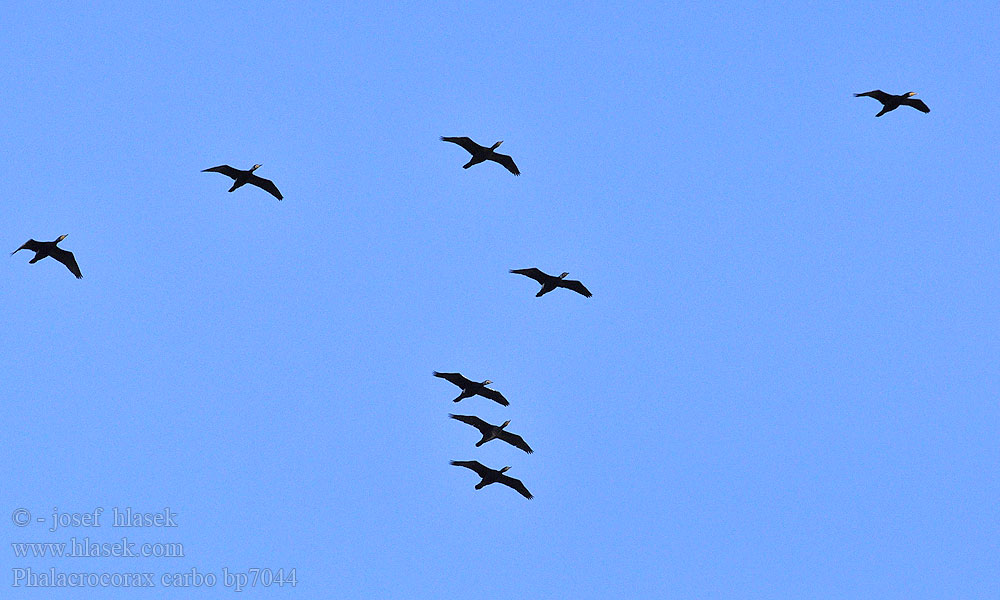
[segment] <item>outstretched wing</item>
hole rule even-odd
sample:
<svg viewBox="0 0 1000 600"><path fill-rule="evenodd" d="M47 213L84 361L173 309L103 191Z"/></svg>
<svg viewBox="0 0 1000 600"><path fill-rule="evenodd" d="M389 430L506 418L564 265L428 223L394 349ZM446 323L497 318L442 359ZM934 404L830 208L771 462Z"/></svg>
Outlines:
<svg viewBox="0 0 1000 600"><path fill-rule="evenodd" d="M465 389L474 383L460 374L461 373L444 373L433 371L434 376L445 379L457 386L463 389Z"/></svg>
<svg viewBox="0 0 1000 600"><path fill-rule="evenodd" d="M528 268L526 269L509 270L510 273L520 274L536 280L538 283L543 284L552 277L536 268Z"/></svg>
<svg viewBox="0 0 1000 600"><path fill-rule="evenodd" d="M277 198L279 201L284 198L272 181L252 174L248 182L249 183L256 186L268 192Z"/></svg>
<svg viewBox="0 0 1000 600"><path fill-rule="evenodd" d="M29 239L29 240L16 250L11 253L12 255L19 251L23 249L27 249L31 251L35 251L37 252L40 247L40 242L33 239Z"/></svg>
<svg viewBox="0 0 1000 600"><path fill-rule="evenodd" d="M922 112L927 113L931 112L929 108L922 100L914 98L907 98L902 100L902 104L910 106Z"/></svg>
<svg viewBox="0 0 1000 600"><path fill-rule="evenodd" d="M450 461L450 465L464 467L473 470L482 477L486 477L487 474L493 470L476 461Z"/></svg>
<svg viewBox="0 0 1000 600"><path fill-rule="evenodd" d="M505 397L498 391L487 388L483 388L481 391L477 392L479 396L480 395L490 399L500 404L505 406L509 406L509 403Z"/></svg>
<svg viewBox="0 0 1000 600"><path fill-rule="evenodd" d="M516 176L520 176L520 172L512 159L509 155L494 152L490 159L504 166L509 171Z"/></svg>
<svg viewBox="0 0 1000 600"><path fill-rule="evenodd" d="M515 490L528 499L532 499L533 497L520 480L501 474L497 481Z"/></svg>
<svg viewBox="0 0 1000 600"><path fill-rule="evenodd" d="M462 136L464 137L441 137L440 139L443 141L454 143L464 148L471 154L475 154L478 152L485 150L485 147L481 146L470 139L470 138Z"/></svg>
<svg viewBox="0 0 1000 600"><path fill-rule="evenodd" d="M889 102L891 95L884 92L880 90L873 90L868 92L854 94L855 97L860 97L864 96L871 97L883 103Z"/></svg>
<svg viewBox="0 0 1000 600"><path fill-rule="evenodd" d="M232 167L228 165L221 165L215 167L209 168L202 171L203 172L217 172L225 175L235 180L238 178L241 171Z"/></svg>
<svg viewBox="0 0 1000 600"><path fill-rule="evenodd" d="M450 418L458 420L473 426L479 430L484 434L492 428L492 426L478 417L463 415L449 414Z"/></svg>
<svg viewBox="0 0 1000 600"><path fill-rule="evenodd" d="M523 439L521 436L502 430L501 430L497 437L502 440L528 453L533 453L533 451L527 443Z"/></svg>
<svg viewBox="0 0 1000 600"><path fill-rule="evenodd" d="M560 286L574 291L586 297L592 297L592 293L578 280L562 280L557 284Z"/></svg>
<svg viewBox="0 0 1000 600"><path fill-rule="evenodd" d="M50 249L49 255L63 264L78 278L82 278L82 274L73 254L70 252L57 247Z"/></svg>

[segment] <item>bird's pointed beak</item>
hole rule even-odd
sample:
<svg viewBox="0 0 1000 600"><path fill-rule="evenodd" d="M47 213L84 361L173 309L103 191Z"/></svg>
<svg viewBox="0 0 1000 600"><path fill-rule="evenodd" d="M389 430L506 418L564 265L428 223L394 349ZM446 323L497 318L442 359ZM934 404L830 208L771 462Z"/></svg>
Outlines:
<svg viewBox="0 0 1000 600"><path fill-rule="evenodd" d="M61 241L68 237L68 234L64 234L60 236L57 241Z"/></svg>

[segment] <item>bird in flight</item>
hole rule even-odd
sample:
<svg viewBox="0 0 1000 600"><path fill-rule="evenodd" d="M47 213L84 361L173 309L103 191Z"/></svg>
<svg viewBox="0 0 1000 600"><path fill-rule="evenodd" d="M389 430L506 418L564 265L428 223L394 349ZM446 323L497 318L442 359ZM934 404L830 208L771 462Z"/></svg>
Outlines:
<svg viewBox="0 0 1000 600"><path fill-rule="evenodd" d="M262 166L261 164L256 164L248 170L242 170L234 168L228 165L221 165L203 170L202 172L215 172L223 174L235 180L234 183L228 191L232 192L237 189L248 183L258 187L270 193L280 201L284 198L272 181L258 176L254 174L255 170Z"/></svg>
<svg viewBox="0 0 1000 600"><path fill-rule="evenodd" d="M511 157L507 155L495 152L495 149L500 146L503 142L502 140L497 142L491 147L487 148L478 144L467 137L440 137L442 141L454 143L466 149L472 156L469 162L462 167L466 169L476 164L489 160L496 162L502 165L509 171L516 176L521 174Z"/></svg>
<svg viewBox="0 0 1000 600"><path fill-rule="evenodd" d="M530 454L534 452L524 441L521 436L503 430L510 423L510 419L499 425L493 425L475 416L449 414L449 417L476 427L482 433L482 439L475 444L477 448L494 439L499 439L508 443Z"/></svg>
<svg viewBox="0 0 1000 600"><path fill-rule="evenodd" d="M559 287L569 289L589 298L593 294L579 281L565 279L569 272L564 272L557 277L547 274L536 268L528 268L524 269L510 270L510 273L520 274L533 279L543 285L535 297L539 297Z"/></svg>
<svg viewBox="0 0 1000 600"><path fill-rule="evenodd" d="M59 236L55 241L41 242L30 239L10 255L12 255L21 250L27 250L34 251L35 255L28 263L33 264L47 257L51 257L65 265L78 279L82 277L82 273L72 252L57 247L57 244L67 237L67 234Z"/></svg>
<svg viewBox="0 0 1000 600"><path fill-rule="evenodd" d="M459 373L444 373L433 371L434 376L445 379L462 389L461 394L452 401L458 402L463 399L478 395L488 398L504 406L508 406L509 402L500 392L484 387L493 382L489 379L482 382L475 382L466 378Z"/></svg>
<svg viewBox="0 0 1000 600"><path fill-rule="evenodd" d="M532 499L533 497L520 480L511 477L504 474L511 466L506 466L499 470L495 470L487 467L476 461L451 461L450 465L464 467L473 470L481 477L481 481L475 487L476 491L486 486L495 483L500 483L512 488L528 499Z"/></svg>
<svg viewBox="0 0 1000 600"><path fill-rule="evenodd" d="M900 95L895 95L886 93L880 90L874 90L867 92L854 94L855 98L864 96L874 98L883 104L882 110L874 116L879 117L897 108L902 105L910 106L924 113L930 113L929 107L920 99L912 99L911 97L917 95L913 91Z"/></svg>

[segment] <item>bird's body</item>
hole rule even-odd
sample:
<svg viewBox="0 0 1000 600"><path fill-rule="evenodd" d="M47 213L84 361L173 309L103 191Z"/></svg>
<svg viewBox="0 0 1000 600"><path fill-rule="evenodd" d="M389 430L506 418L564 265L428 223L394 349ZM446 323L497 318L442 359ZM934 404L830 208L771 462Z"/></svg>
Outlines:
<svg viewBox="0 0 1000 600"><path fill-rule="evenodd" d="M433 371L434 376L445 379L462 389L461 394L452 401L457 402L467 398L478 395L488 398L504 406L508 406L509 402L500 392L485 387L493 381L488 380L481 382L475 382L466 378L459 373L444 373Z"/></svg>
<svg viewBox="0 0 1000 600"><path fill-rule="evenodd" d="M228 165L221 165L203 170L202 172L217 172L225 175L233 179L234 183L228 191L232 192L237 189L248 183L264 190L276 197L279 201L284 198L272 181L258 176L254 174L255 170L263 165L255 164L250 170L242 170L234 168Z"/></svg>
<svg viewBox="0 0 1000 600"><path fill-rule="evenodd" d="M507 466L499 470L495 470L487 467L476 461L451 461L450 465L464 467L473 470L481 477L481 481L474 487L477 491L488 485L495 483L500 483L509 487L515 490L527 499L533 498L532 494L529 492L520 480L510 477L504 474L511 467Z"/></svg>
<svg viewBox="0 0 1000 600"><path fill-rule="evenodd" d="M449 417L476 427L482 433L482 439L475 444L477 448L494 439L500 439L528 453L533 453L533 451L523 439L519 436L503 430L510 422L509 420L500 425L492 425L477 417L473 416L449 414Z"/></svg>
<svg viewBox="0 0 1000 600"><path fill-rule="evenodd" d="M533 279L543 285L535 297L539 297L559 287L569 289L589 298L593 294L579 281L565 279L569 272L564 272L558 277L547 274L536 268L528 268L524 269L510 270L511 273L520 274Z"/></svg>
<svg viewBox="0 0 1000 600"><path fill-rule="evenodd" d="M924 113L929 113L930 109L922 100L910 98L917 93L911 92L900 95L895 95L886 93L880 90L873 90L868 92L854 94L855 97L871 97L877 100L883 104L883 109L874 116L879 117L897 108L902 105L910 106Z"/></svg>
<svg viewBox="0 0 1000 600"><path fill-rule="evenodd" d="M521 174L511 157L507 155L495 152L495 150L502 142L502 140L497 142L491 147L487 148L478 144L467 137L440 137L442 141L454 143L466 149L472 156L469 162L462 167L466 169L476 164L489 160L499 163L516 176Z"/></svg>
<svg viewBox="0 0 1000 600"><path fill-rule="evenodd" d="M11 254L12 255L23 249L34 251L35 255L28 263L33 264L47 257L51 257L65 265L78 279L83 277L81 271L72 252L67 251L57 247L57 244L63 240L68 235L64 234L55 240L48 242L39 242L31 238Z"/></svg>

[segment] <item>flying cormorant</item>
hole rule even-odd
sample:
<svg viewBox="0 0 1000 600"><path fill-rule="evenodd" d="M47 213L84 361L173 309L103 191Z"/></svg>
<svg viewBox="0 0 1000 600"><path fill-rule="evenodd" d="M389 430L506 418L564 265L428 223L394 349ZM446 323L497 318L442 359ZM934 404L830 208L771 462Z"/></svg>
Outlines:
<svg viewBox="0 0 1000 600"><path fill-rule="evenodd" d="M57 247L57 244L67 237L67 234L59 236L55 241L42 242L30 239L10 255L12 255L23 249L34 251L35 255L28 263L33 264L46 257L51 257L65 265L77 278L82 278L82 274L80 269L72 252L67 251Z"/></svg>
<svg viewBox="0 0 1000 600"><path fill-rule="evenodd" d="M516 176L521 174L511 157L507 155L493 151L502 144L502 140L497 142L491 147L487 148L476 143L467 137L441 137L441 141L451 142L460 146L467 150L472 156L469 162L462 167L466 169L476 164L489 160L496 162L502 165L509 171Z"/></svg>
<svg viewBox="0 0 1000 600"><path fill-rule="evenodd" d="M874 116L879 117L897 108L901 105L905 105L910 106L924 113L928 113L931 111L921 99L911 99L916 93L912 91L902 95L894 95L886 93L880 90L874 90L869 92L853 94L857 97L865 96L874 98L883 104L882 110Z"/></svg>
<svg viewBox="0 0 1000 600"><path fill-rule="evenodd" d="M534 451L524 441L521 436L507 432L503 429L510 423L510 420L505 421L501 426L493 425L475 416L449 414L450 418L455 419L476 427L482 433L482 439L474 445L478 447L494 439L500 439L530 454Z"/></svg>
<svg viewBox="0 0 1000 600"><path fill-rule="evenodd" d="M533 497L520 480L505 475L504 472L510 469L510 466L506 466L499 470L490 469L477 461L451 461L450 465L465 467L475 471L482 479L475 487L476 491L486 486L495 483L500 483L512 488L528 499L532 499Z"/></svg>
<svg viewBox="0 0 1000 600"><path fill-rule="evenodd" d="M221 165L203 170L202 172L216 172L221 173L235 180L233 186L227 191L232 192L237 189L248 183L256 186L268 192L277 198L279 201L284 198L272 181L258 176L252 173L257 169L263 165L257 163L250 169L245 171L234 168L228 165Z"/></svg>
<svg viewBox="0 0 1000 600"><path fill-rule="evenodd" d="M493 382L489 379L482 382L474 382L457 373L444 373L433 371L434 376L445 379L462 389L461 394L453 400L457 403L463 399L478 395L488 398L504 406L508 406L509 402L500 392L484 387Z"/></svg>
<svg viewBox="0 0 1000 600"><path fill-rule="evenodd" d="M510 270L511 273L520 274L533 279L540 283L542 287L535 297L539 297L559 287L567 288L589 298L592 294L580 281L574 280L565 280L569 272L564 272L558 277L552 276L545 273L536 268L529 268L525 269Z"/></svg>

